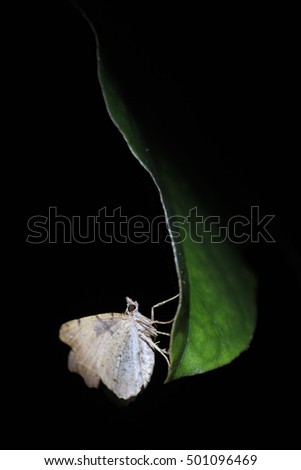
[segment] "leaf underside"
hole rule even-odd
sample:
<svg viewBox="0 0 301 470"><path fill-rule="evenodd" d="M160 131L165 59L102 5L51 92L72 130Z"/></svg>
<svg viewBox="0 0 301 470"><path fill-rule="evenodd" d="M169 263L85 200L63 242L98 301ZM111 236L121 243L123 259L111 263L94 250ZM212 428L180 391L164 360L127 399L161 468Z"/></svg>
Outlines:
<svg viewBox="0 0 301 470"><path fill-rule="evenodd" d="M197 243L188 236L180 244L175 241L170 224L169 229L172 242L175 264L179 281L180 301L172 331L170 347L171 366L168 374L167 381L208 371L229 363L248 347L253 335L256 323L256 281L238 253L235 245L228 243L212 243L209 232L202 232L202 243ZM90 18L88 20L95 34L97 45L98 76L108 112L112 120L125 139L130 150L152 177L158 189L166 217L180 216L187 217L190 209L197 208L198 214L205 215L210 213L210 207L206 204L201 190L193 187L177 165L177 160L167 151L161 148L147 137L147 133L128 105L117 78L112 73L102 53L102 44ZM197 223L192 217L190 225Z"/></svg>

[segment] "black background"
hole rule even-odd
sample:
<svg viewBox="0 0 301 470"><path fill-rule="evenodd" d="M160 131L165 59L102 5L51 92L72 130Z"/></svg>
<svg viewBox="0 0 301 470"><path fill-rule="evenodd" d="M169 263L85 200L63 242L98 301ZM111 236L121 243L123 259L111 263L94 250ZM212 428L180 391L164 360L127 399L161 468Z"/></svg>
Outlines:
<svg viewBox="0 0 301 470"><path fill-rule="evenodd" d="M18 97L12 174L13 214L22 209L22 229L18 231L21 251L13 245L9 278L11 290L7 328L3 328L4 367L2 391L5 395L2 446L6 448L121 448L293 448L298 446L296 426L300 418L299 387L300 356L297 325L299 317L300 267L297 256L298 240L298 173L293 163L292 150L283 107L279 73L283 59L276 34L264 19L253 22L242 11L238 21L227 22L222 13L177 9L164 13L153 8L138 11L140 20L137 25L128 7L121 10L114 4L107 8L109 30L116 28L116 42L111 44L113 50L124 40L118 63L128 78L128 94L136 74L126 53L126 38L135 50L143 78L150 73L146 102L157 100L157 109L175 108L169 123L163 117L157 124L169 137L178 136L173 146L184 145L205 170L214 193L219 192L232 213L248 213L250 205L260 205L263 213L276 214L273 230L276 244L261 243L245 247L245 255L258 277L258 326L250 349L226 367L199 376L189 377L164 385L166 370L165 360L158 357L152 381L142 395L127 408L118 408L100 391L87 389L81 378L67 371L67 347L57 340L60 323L81 316L124 309L124 298L126 294L139 301L142 313L148 314L151 305L177 293L177 283L171 250L167 243L134 245L106 244L27 244L27 220L34 215L47 215L49 205L65 215L95 215L101 207L115 208L121 206L126 215L141 214L151 218L162 213L158 195L149 176L132 155L107 114L96 75L95 40L89 25L71 3L44 3L24 16L16 54L18 70L15 92ZM160 311L161 318L170 318L174 307L170 305ZM135 106L142 114L148 111L138 99ZM137 77L137 94L146 92ZM123 26L126 35L121 39L118 32Z"/></svg>

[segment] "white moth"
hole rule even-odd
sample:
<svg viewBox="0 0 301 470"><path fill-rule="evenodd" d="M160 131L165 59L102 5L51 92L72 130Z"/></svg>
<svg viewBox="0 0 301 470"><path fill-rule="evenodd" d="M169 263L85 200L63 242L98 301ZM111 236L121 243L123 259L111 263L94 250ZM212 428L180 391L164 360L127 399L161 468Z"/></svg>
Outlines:
<svg viewBox="0 0 301 470"><path fill-rule="evenodd" d="M177 295L171 298L153 306L151 310L151 319L146 317L139 312L137 302L126 297L127 307L125 313L106 313L82 318L65 323L60 327L59 339L71 347L68 360L68 367L71 372L76 372L82 376L87 386L97 388L101 382L110 390L116 394L119 399L127 400L138 395L141 390L146 387L150 380L153 371L155 360L154 350L159 351L165 358L169 366L167 352L159 347L154 341L158 333L165 334L156 329L155 323L171 323L154 321L154 308L178 297Z"/></svg>

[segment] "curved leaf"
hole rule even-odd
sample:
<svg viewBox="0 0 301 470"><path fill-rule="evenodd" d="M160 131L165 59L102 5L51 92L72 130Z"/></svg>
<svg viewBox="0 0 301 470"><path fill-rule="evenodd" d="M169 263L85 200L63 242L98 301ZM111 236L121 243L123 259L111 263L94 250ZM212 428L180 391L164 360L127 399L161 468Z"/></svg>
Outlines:
<svg viewBox="0 0 301 470"><path fill-rule="evenodd" d="M249 346L256 323L255 290L255 280L240 257L235 246L225 243L212 243L211 233L202 231L203 243L198 243L188 236L180 243L175 239L172 228L172 223L168 223L179 282L180 302L172 332L170 349L171 355L171 367L166 381L207 371L229 363ZM122 91L117 77L111 74L108 58L104 59L101 42L92 21L88 20L95 34L97 45L98 76L109 115L123 136L133 154L151 175L158 189L167 220L175 216L184 220L192 208L197 208L197 213L203 216L209 211L209 207L203 207L204 196L199 188L196 191L177 166L177 162L168 151L156 146L151 142L139 120L128 106L127 98ZM197 220L192 212L188 227L188 219L182 227L188 234L192 227L196 227Z"/></svg>

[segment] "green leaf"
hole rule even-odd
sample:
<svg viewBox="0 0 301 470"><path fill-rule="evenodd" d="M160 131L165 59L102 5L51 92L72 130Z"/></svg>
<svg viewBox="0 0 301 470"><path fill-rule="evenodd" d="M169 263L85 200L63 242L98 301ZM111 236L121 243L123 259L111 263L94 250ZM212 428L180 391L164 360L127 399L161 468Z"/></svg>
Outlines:
<svg viewBox="0 0 301 470"><path fill-rule="evenodd" d="M171 363L167 381L190 375L202 373L229 363L247 348L252 338L256 323L255 280L240 256L235 245L228 243L212 243L211 237L212 233L202 232L203 242L198 243L188 236L180 243L173 237L172 226L168 223L172 244L176 269L179 281L180 301L175 321L173 325L170 345ZM197 214L204 216L210 212L210 207L205 207L206 194L201 189L206 182L200 178L200 185L195 189L183 171L183 166L165 149L149 138L147 130L132 110L116 76L111 71L109 57L102 51L104 36L100 42L96 28L89 22L96 36L97 50L98 76L109 115L126 141L130 150L152 177L158 189L167 220L175 216L186 218L192 208L197 208ZM183 227L188 232L196 227L196 214L192 214L189 227L187 219Z"/></svg>

